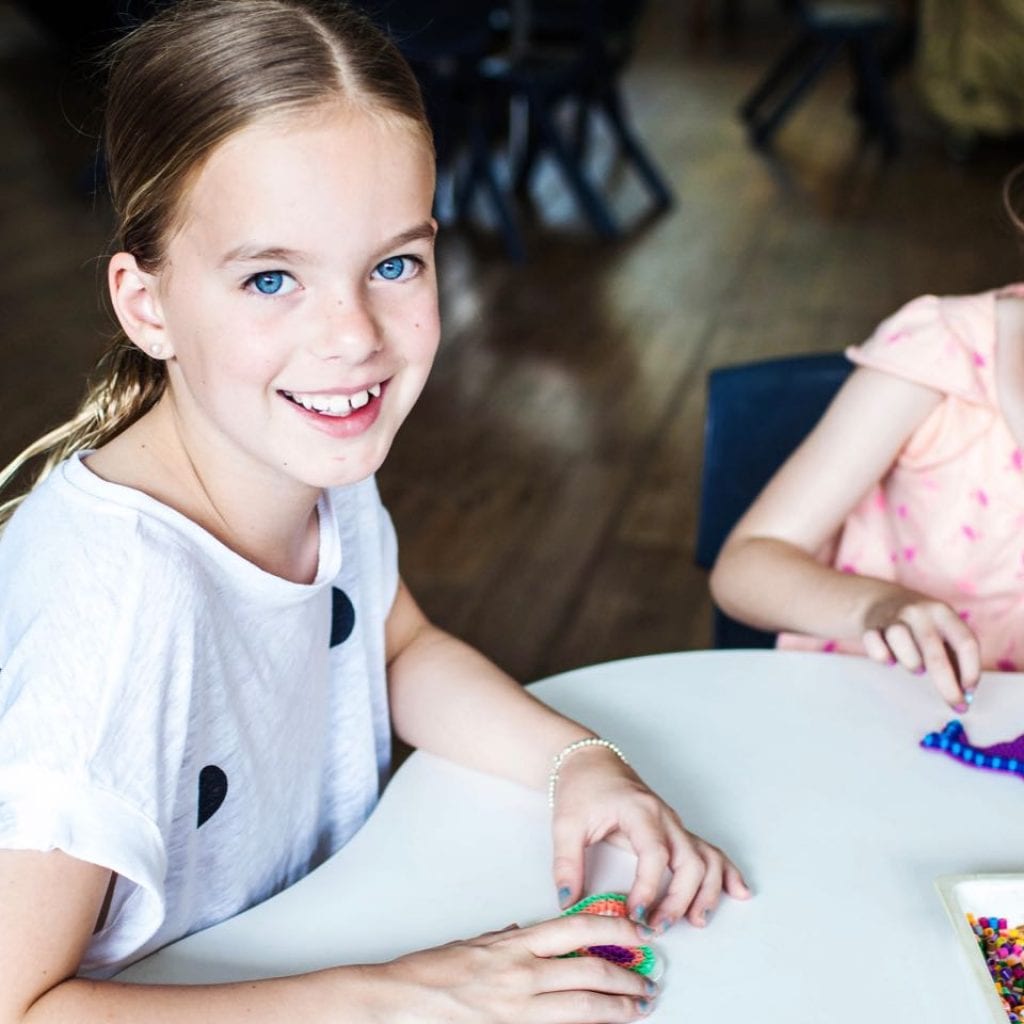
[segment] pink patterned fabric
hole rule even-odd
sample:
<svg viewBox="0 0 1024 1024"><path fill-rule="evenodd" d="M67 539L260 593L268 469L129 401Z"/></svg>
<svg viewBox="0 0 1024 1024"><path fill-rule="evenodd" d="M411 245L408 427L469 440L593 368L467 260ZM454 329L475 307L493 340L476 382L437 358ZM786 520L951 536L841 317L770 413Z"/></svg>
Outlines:
<svg viewBox="0 0 1024 1024"><path fill-rule="evenodd" d="M944 400L911 436L888 475L866 495L844 524L833 563L838 569L892 580L950 603L979 636L983 668L1008 671L1024 670L1024 455L1000 411L994 377L996 338L996 300L1000 294L1024 295L1024 283L969 296L919 296L882 323L868 341L845 352L854 363L891 373L942 392ZM861 645L781 633L779 647L864 653Z"/></svg>

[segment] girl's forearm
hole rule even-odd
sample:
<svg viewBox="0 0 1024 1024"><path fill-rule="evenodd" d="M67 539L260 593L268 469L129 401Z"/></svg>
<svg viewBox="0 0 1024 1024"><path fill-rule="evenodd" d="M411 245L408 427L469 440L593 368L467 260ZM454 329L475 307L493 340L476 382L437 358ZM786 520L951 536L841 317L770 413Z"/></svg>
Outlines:
<svg viewBox="0 0 1024 1024"><path fill-rule="evenodd" d="M382 1021L399 1008L385 1006L388 993L380 965L333 968L304 975L218 985L145 985L71 978L41 996L26 1013L1 1024L53 1024L102 1022L106 1024L241 1024L271 1024L295 1020L318 1024L338 1024Z"/></svg>
<svg viewBox="0 0 1024 1024"><path fill-rule="evenodd" d="M727 614L757 628L770 631L786 630L839 639L859 640L868 626L872 608L908 592L899 585L873 577L841 572L819 562L804 550L775 538L745 537L731 540L726 543L713 569L710 580L711 593L718 606Z"/></svg>
<svg viewBox="0 0 1024 1024"><path fill-rule="evenodd" d="M591 734L584 726L560 715L531 695L519 684L476 650L427 622L389 666L389 691L392 719L397 734L408 743L454 761L534 787L545 786L553 755L575 740Z"/></svg>

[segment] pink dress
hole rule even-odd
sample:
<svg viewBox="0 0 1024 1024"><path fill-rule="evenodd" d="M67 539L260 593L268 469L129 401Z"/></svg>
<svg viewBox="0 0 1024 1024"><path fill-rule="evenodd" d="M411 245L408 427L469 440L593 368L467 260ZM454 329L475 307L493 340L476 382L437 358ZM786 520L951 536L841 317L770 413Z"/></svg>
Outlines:
<svg viewBox="0 0 1024 1024"><path fill-rule="evenodd" d="M845 352L853 363L896 375L942 392L943 401L910 436L889 473L852 511L842 529L833 564L840 570L893 580L949 603L973 629L980 641L983 668L1009 671L1024 669L1024 456L999 407L994 377L996 338L996 299L1001 294L1024 295L1024 283L971 296L919 296L882 323L868 341ZM860 644L783 633L777 643L784 648L864 653Z"/></svg>

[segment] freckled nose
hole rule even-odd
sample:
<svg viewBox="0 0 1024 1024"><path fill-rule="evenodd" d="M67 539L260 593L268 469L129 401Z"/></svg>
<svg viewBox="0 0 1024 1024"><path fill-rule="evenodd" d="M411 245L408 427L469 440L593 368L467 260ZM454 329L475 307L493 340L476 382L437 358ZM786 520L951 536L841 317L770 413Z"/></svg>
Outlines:
<svg viewBox="0 0 1024 1024"><path fill-rule="evenodd" d="M364 361L381 349L381 334L377 321L367 303L355 299L336 299L324 317L323 329L318 333L314 352L322 359L342 359L356 364Z"/></svg>

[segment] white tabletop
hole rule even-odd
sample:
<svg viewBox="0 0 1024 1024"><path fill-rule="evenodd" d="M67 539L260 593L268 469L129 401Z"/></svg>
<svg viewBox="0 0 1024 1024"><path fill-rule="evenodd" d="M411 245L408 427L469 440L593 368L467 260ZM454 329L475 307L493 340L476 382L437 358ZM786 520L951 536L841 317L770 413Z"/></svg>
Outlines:
<svg viewBox="0 0 1024 1024"><path fill-rule="evenodd" d="M863 1024L866 1019L963 1023L986 1019L984 1003L962 957L933 884L938 874L1021 870L1024 857L1023 791L1020 778L969 768L917 745L922 736L953 718L926 680L853 657L801 653L716 651L653 656L580 669L536 684L538 696L618 743L647 780L679 809L688 826L729 851L757 893L746 903L725 900L704 931L681 924L655 942L668 964L653 1021ZM196 983L289 974L338 963L375 961L517 922L530 923L556 914L546 796L418 753L399 770L370 821L342 851L301 883L244 914L168 947L119 975L123 981ZM1024 733L1024 681L1019 674L987 675L965 724L972 742L991 744ZM631 857L601 846L591 859L589 892L627 888L631 877Z"/></svg>

